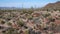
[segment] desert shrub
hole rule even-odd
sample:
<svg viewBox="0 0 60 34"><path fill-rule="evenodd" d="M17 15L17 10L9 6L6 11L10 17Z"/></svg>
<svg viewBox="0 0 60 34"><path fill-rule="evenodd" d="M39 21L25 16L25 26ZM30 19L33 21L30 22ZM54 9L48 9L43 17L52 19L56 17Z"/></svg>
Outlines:
<svg viewBox="0 0 60 34"><path fill-rule="evenodd" d="M9 29L9 30L4 33L5 34L18 34L17 30L12 28Z"/></svg>
<svg viewBox="0 0 60 34"><path fill-rule="evenodd" d="M21 26L25 25L24 24L24 23L21 19L19 22L18 20L18 25Z"/></svg>
<svg viewBox="0 0 60 34"><path fill-rule="evenodd" d="M1 18L4 16L0 15L0 19Z"/></svg>
<svg viewBox="0 0 60 34"><path fill-rule="evenodd" d="M32 20L34 18L31 16L26 17L30 20Z"/></svg>
<svg viewBox="0 0 60 34"><path fill-rule="evenodd" d="M34 11L33 10L29 10L28 13L28 14L32 14Z"/></svg>
<svg viewBox="0 0 60 34"><path fill-rule="evenodd" d="M55 30L59 32L60 32L60 25L57 25Z"/></svg>
<svg viewBox="0 0 60 34"><path fill-rule="evenodd" d="M6 24L10 26L13 24L9 22Z"/></svg>
<svg viewBox="0 0 60 34"><path fill-rule="evenodd" d="M25 34L29 34L29 30L25 30Z"/></svg>
<svg viewBox="0 0 60 34"><path fill-rule="evenodd" d="M50 28L52 31L55 30L56 26L57 26L56 23L52 22L50 23L51 27Z"/></svg>
<svg viewBox="0 0 60 34"><path fill-rule="evenodd" d="M0 26L0 29L3 29L5 27Z"/></svg>
<svg viewBox="0 0 60 34"><path fill-rule="evenodd" d="M55 22L55 19L53 18L49 18L49 21L54 22Z"/></svg>
<svg viewBox="0 0 60 34"><path fill-rule="evenodd" d="M5 24L5 20L4 22L2 19L1 24Z"/></svg>
<svg viewBox="0 0 60 34"><path fill-rule="evenodd" d="M51 15L52 14L48 13L43 15L45 18Z"/></svg>

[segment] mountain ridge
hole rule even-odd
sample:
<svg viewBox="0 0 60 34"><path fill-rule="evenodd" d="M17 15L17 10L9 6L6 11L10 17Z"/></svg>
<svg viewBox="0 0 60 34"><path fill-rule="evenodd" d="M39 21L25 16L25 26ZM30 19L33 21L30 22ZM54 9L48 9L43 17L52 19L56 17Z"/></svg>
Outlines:
<svg viewBox="0 0 60 34"><path fill-rule="evenodd" d="M60 10L60 1L58 1L54 3L49 3L45 6L41 9L43 10L48 10L46 9L51 10Z"/></svg>

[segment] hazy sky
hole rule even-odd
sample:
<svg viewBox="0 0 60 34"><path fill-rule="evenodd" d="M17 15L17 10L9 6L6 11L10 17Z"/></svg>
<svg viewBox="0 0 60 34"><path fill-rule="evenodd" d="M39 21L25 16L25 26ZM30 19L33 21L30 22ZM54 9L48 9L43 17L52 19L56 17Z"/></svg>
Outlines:
<svg viewBox="0 0 60 34"><path fill-rule="evenodd" d="M24 8L28 8L32 6L35 7L42 7L49 3L53 3L59 1L60 1L60 0L0 0L0 7L22 7L23 5Z"/></svg>

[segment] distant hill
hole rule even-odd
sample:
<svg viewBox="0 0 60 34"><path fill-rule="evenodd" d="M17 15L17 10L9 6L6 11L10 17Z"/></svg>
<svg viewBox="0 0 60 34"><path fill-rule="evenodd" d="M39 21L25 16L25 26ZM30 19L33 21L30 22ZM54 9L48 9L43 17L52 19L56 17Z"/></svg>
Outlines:
<svg viewBox="0 0 60 34"><path fill-rule="evenodd" d="M50 3L45 6L42 8L40 9L43 10L60 10L60 1L59 1L55 3Z"/></svg>
<svg viewBox="0 0 60 34"><path fill-rule="evenodd" d="M0 7L0 10L16 10L21 8L13 7Z"/></svg>

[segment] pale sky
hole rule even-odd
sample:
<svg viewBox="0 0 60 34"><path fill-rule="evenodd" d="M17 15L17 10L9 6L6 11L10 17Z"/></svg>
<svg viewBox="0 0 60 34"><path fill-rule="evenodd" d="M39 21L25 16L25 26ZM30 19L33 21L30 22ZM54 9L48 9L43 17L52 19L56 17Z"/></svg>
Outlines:
<svg viewBox="0 0 60 34"><path fill-rule="evenodd" d="M33 6L34 7L42 7L49 3L53 3L59 1L60 1L60 0L0 0L0 7L22 7L23 6L25 8L29 8Z"/></svg>

